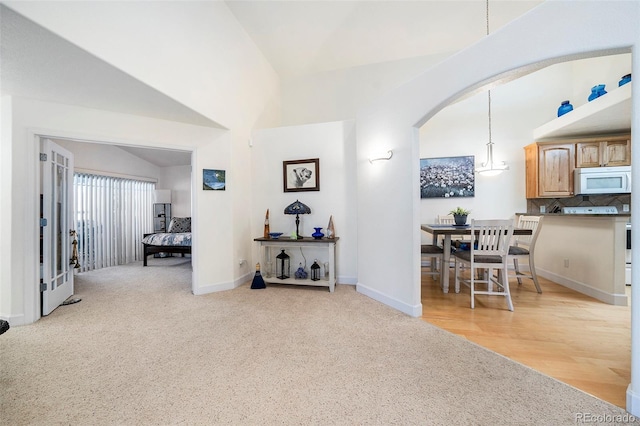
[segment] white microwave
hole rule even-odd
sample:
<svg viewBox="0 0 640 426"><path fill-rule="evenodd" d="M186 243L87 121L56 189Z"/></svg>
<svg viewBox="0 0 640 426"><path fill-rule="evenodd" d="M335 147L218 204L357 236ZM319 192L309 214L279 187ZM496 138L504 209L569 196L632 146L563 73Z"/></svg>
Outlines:
<svg viewBox="0 0 640 426"><path fill-rule="evenodd" d="M621 166L619 167L603 167L583 168L575 169L574 174L574 191L575 195L587 194L606 194L631 193L631 166Z"/></svg>

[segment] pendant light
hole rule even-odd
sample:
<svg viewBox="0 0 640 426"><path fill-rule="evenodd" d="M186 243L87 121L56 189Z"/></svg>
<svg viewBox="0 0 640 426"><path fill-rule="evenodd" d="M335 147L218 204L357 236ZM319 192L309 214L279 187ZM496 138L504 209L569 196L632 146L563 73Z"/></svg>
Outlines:
<svg viewBox="0 0 640 426"><path fill-rule="evenodd" d="M476 169L476 172L482 175L489 176L493 176L498 175L509 168L507 164L503 162L495 162L493 156L492 128L491 127L491 89L488 92L488 133L487 154L487 158L486 162L482 163L480 167ZM486 0L486 30L488 36L489 34L489 0Z"/></svg>

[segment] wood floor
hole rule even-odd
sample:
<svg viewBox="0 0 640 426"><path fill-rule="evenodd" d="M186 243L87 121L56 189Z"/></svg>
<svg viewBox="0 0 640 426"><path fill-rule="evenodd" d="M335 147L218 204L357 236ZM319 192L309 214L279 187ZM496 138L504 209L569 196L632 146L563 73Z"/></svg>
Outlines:
<svg viewBox="0 0 640 426"><path fill-rule="evenodd" d="M626 388L630 382L630 308L609 305L544 279L539 279L543 294L537 294L532 281L524 279L520 287L514 279L510 286L515 312L508 311L504 298L492 296L476 296L475 310L470 309L470 290L463 286L459 294L453 293L453 277L451 281L451 293L443 294L435 279L427 275L422 275L422 289L423 319L434 325L466 338L482 346L620 407L626 408ZM627 286L628 296L631 288Z"/></svg>

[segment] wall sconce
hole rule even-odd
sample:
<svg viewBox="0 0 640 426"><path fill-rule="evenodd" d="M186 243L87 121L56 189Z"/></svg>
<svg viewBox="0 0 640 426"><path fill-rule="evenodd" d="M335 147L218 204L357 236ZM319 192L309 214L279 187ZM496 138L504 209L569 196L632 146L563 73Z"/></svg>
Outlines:
<svg viewBox="0 0 640 426"><path fill-rule="evenodd" d="M376 161L386 160L390 160L392 158L393 154L394 153L390 150L388 150L386 154L386 155L379 154L374 158L369 158L369 161L371 164Z"/></svg>

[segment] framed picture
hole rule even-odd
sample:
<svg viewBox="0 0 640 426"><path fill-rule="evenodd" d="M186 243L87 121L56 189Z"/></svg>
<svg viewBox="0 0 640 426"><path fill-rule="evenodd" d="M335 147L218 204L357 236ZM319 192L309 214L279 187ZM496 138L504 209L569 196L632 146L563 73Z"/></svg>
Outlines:
<svg viewBox="0 0 640 426"><path fill-rule="evenodd" d="M474 197L475 185L474 160L474 156L460 156L457 157L425 158L420 160L420 194L421 198Z"/></svg>
<svg viewBox="0 0 640 426"><path fill-rule="evenodd" d="M226 186L226 174L225 170L203 169L203 190L225 190Z"/></svg>
<svg viewBox="0 0 640 426"><path fill-rule="evenodd" d="M283 161L283 180L284 192L313 191L320 191L319 164L319 158L315 159L311 159L290 161Z"/></svg>

